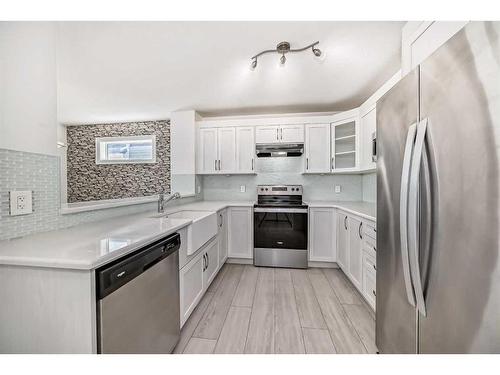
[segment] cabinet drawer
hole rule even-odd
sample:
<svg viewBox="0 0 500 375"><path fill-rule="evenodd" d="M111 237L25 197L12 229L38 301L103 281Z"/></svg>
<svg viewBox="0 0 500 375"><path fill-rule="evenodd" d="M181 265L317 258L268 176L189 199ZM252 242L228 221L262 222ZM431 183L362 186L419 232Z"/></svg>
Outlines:
<svg viewBox="0 0 500 375"><path fill-rule="evenodd" d="M374 224L372 223L364 222L363 225L363 235L371 238L375 240L376 240L376 228Z"/></svg>
<svg viewBox="0 0 500 375"><path fill-rule="evenodd" d="M368 267L364 269L363 276L363 295L370 306L375 310L376 302L376 272L371 268Z"/></svg>
<svg viewBox="0 0 500 375"><path fill-rule="evenodd" d="M376 253L377 249L376 248L376 244L375 240L367 236L365 238L364 236L363 246L363 250L369 255L375 259L376 259Z"/></svg>

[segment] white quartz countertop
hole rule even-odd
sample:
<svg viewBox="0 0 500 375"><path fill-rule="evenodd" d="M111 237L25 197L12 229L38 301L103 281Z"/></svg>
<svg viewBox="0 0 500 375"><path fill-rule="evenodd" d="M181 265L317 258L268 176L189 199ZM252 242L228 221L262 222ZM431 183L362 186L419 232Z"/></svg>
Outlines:
<svg viewBox="0 0 500 375"><path fill-rule="evenodd" d="M78 225L73 227L30 235L20 238L10 240L0 241L0 264L7 265L43 267L91 270L119 258L184 227L192 222L188 219L174 219L153 217L158 214L153 211ZM166 214L183 210L214 211L233 206L253 206L254 202L246 201L231 202L215 201L199 201L170 207L167 206Z"/></svg>
<svg viewBox="0 0 500 375"><path fill-rule="evenodd" d="M326 207L337 208L349 213L354 214L361 217L369 220L376 221L376 203L367 202L361 201L309 201L307 205L311 208L318 207Z"/></svg>

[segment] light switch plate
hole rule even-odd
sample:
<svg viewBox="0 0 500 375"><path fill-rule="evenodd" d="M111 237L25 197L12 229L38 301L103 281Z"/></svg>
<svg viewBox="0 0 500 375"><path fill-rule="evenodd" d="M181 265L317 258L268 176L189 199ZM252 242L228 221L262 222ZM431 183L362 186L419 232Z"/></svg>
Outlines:
<svg viewBox="0 0 500 375"><path fill-rule="evenodd" d="M246 185L241 185L240 188L240 192L242 193L246 192Z"/></svg>
<svg viewBox="0 0 500 375"><path fill-rule="evenodd" d="M10 214L11 216L28 214L32 213L32 191L9 191L10 205Z"/></svg>
<svg viewBox="0 0 500 375"><path fill-rule="evenodd" d="M341 191L341 185L335 185L334 187L335 193L340 193Z"/></svg>

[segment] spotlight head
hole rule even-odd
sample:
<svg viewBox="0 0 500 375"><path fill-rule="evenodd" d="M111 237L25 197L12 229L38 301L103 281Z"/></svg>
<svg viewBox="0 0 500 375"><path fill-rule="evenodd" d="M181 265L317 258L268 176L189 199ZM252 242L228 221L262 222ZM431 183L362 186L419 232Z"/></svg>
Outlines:
<svg viewBox="0 0 500 375"><path fill-rule="evenodd" d="M255 70L255 69L257 66L257 59L255 58L253 58L251 64L251 70Z"/></svg>
<svg viewBox="0 0 500 375"><path fill-rule="evenodd" d="M313 46L312 50L313 54L317 57L320 57L322 54L321 50L317 48L314 48Z"/></svg>
<svg viewBox="0 0 500 375"><path fill-rule="evenodd" d="M280 59L280 64L283 66L286 62L286 58L284 54L283 54Z"/></svg>

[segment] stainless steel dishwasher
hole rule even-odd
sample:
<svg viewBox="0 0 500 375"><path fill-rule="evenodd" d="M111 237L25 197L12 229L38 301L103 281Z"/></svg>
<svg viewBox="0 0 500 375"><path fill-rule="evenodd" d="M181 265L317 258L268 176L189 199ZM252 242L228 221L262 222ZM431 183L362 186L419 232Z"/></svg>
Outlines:
<svg viewBox="0 0 500 375"><path fill-rule="evenodd" d="M114 262L107 264L96 270L97 301L98 353L171 353L179 339L180 333L179 289L179 260L178 251L181 243L179 234L176 233L153 243L129 255Z"/></svg>

